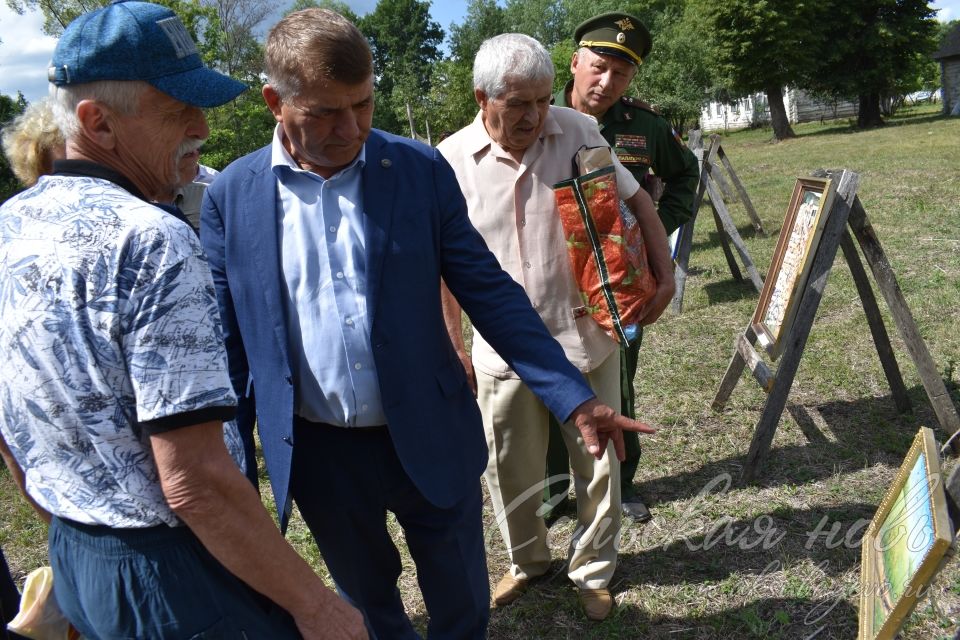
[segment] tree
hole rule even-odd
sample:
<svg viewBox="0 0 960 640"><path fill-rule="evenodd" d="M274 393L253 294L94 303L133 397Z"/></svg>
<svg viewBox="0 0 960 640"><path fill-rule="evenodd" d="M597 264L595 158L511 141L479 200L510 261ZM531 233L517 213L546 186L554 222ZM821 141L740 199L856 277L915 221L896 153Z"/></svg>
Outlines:
<svg viewBox="0 0 960 640"><path fill-rule="evenodd" d="M65 27L77 17L82 14L110 4L111 0L6 0L8 7L12 10L21 15L27 11L35 11L39 9L44 17L43 33L50 36L59 37Z"/></svg>
<svg viewBox="0 0 960 640"><path fill-rule="evenodd" d="M430 82L430 90L424 105L427 118L438 135L451 133L467 125L475 116L477 108L473 90L473 63L476 53L483 41L507 30L503 8L494 0L470 0L462 25L450 25L450 58L432 64Z"/></svg>
<svg viewBox="0 0 960 640"><path fill-rule="evenodd" d="M236 158L255 149L269 141L274 121L259 95L262 84L262 49L254 34L256 29L273 7L269 0L154 0L176 12L197 45L202 58L207 65L246 83L250 88L232 103L206 111L211 134L204 148L204 163L221 167ZM56 36L62 34L64 27L78 15L109 4L110 0L7 0L8 5L16 11L40 10L45 18L44 32Z"/></svg>
<svg viewBox="0 0 960 640"><path fill-rule="evenodd" d="M683 132L687 124L698 120L705 97L714 80L713 67L706 62L711 58L708 45L701 35L694 14L667 9L657 15L652 21L651 30L655 35L651 54L641 66L634 83L633 92L652 104L669 120L676 131Z"/></svg>
<svg viewBox="0 0 960 640"><path fill-rule="evenodd" d="M14 174L5 154L0 153L0 202L4 201L22 190L22 186ZM17 99L0 93L0 128L4 127L25 110L27 103L22 93L18 93Z"/></svg>
<svg viewBox="0 0 960 640"><path fill-rule="evenodd" d="M567 12L566 7L561 0L507 0L504 11L505 15L505 21L509 31L523 33L536 39L548 49L562 41L572 39L573 31L568 29Z"/></svg>
<svg viewBox="0 0 960 640"><path fill-rule="evenodd" d="M263 68L262 49L254 34L255 30L275 7L271 0L203 0L201 6L211 8L216 12L217 20L209 23L220 27L209 36L216 37L218 45L210 62L220 70L235 78L246 80L259 76ZM197 4L196 0L172 0L183 5ZM176 13L183 18L183 13L171 6Z"/></svg>
<svg viewBox="0 0 960 640"><path fill-rule="evenodd" d="M355 25L359 24L359 16L352 10L348 4L339 0L295 0L288 10L284 15L308 8L322 8L329 9L341 15Z"/></svg>
<svg viewBox="0 0 960 640"><path fill-rule="evenodd" d="M786 86L798 83L815 63L822 50L820 32L823 27L818 19L822 14L816 0L801 2L794 0L726 0L720 3L709 0L697 0L697 10L706 20L706 34L711 40L718 71L726 80L725 84L736 94L765 93L769 105L774 136L778 141L795 135L788 121L783 99L783 91Z"/></svg>
<svg viewBox="0 0 960 640"><path fill-rule="evenodd" d="M430 67L441 58L439 47L445 35L439 24L429 18L429 1L417 0L380 0L375 10L360 19L359 28L369 39L373 53L376 77L377 107L374 117L375 126L393 132L408 130L406 124L408 113L421 119L425 114L423 97L430 93Z"/></svg>
<svg viewBox="0 0 960 640"><path fill-rule="evenodd" d="M508 31L505 10L497 4L496 0L471 0L468 5L464 21L461 25L454 24L450 26L450 48L451 58L472 65L475 55L483 41L494 36Z"/></svg>
<svg viewBox="0 0 960 640"><path fill-rule="evenodd" d="M934 12L924 0L850 0L835 5L830 21L823 22L824 36L834 45L824 50L824 56L812 69L814 73L808 84L815 89L839 98L853 98L859 102L857 127L864 128L883 125L883 103L889 113L895 105L896 97L917 89L926 59L936 47L936 23L933 19Z"/></svg>

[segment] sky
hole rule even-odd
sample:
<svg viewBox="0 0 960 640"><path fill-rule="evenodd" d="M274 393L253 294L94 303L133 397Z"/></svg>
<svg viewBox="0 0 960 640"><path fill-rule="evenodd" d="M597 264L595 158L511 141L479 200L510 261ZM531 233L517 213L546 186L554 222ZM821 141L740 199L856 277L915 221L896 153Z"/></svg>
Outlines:
<svg viewBox="0 0 960 640"><path fill-rule="evenodd" d="M47 91L46 70L57 40L41 34L42 18L39 12L27 13L22 16L15 14L4 2L0 1L0 93L16 96L18 90L22 91L28 101L32 102L45 96ZM434 0L431 5L431 15L447 33L451 23L461 23L466 12L467 0ZM945 21L960 19L960 0L933 0L930 4L939 11L938 19ZM376 0L351 0L347 2L357 14L362 15L372 10L376 4Z"/></svg>

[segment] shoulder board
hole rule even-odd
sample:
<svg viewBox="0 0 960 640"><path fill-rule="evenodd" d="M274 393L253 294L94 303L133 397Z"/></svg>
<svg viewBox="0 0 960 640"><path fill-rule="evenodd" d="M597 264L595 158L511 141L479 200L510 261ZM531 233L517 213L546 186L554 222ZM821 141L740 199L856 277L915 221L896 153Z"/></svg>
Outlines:
<svg viewBox="0 0 960 640"><path fill-rule="evenodd" d="M640 100L637 98L629 96L621 96L621 101L624 105L642 109L652 113L656 115L660 115L658 110L650 104Z"/></svg>

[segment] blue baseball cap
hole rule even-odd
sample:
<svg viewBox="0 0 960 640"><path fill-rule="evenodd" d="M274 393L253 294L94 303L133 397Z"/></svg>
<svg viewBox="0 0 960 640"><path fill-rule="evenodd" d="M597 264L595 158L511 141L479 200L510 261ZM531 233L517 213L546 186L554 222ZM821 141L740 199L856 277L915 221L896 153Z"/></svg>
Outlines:
<svg viewBox="0 0 960 640"><path fill-rule="evenodd" d="M233 99L246 89L246 85L204 65L194 42L179 18L168 8L148 2L117 0L106 7L81 15L67 26L56 47L48 73L49 81L58 86L74 85L103 80L144 81L160 91L184 103L203 108L221 105Z"/></svg>

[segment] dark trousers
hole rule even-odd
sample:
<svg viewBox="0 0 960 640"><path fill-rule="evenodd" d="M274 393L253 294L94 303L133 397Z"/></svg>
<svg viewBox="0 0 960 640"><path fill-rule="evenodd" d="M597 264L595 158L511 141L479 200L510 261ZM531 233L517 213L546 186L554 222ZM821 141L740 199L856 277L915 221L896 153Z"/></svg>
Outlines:
<svg viewBox="0 0 960 640"><path fill-rule="evenodd" d="M114 529L103 526L90 526L54 517L49 530L49 556L55 577L54 592L60 608L76 629L87 639L146 638L157 640L244 638L264 638L293 640L301 637L292 618L284 611L239 580L212 556L187 527L160 526L143 529Z"/></svg>
<svg viewBox="0 0 960 640"><path fill-rule="evenodd" d="M566 495L569 490L569 458L556 418L551 415L550 419L547 458L546 478L566 474L567 480L548 483L544 490L544 500L548 501L561 494ZM642 328L638 328L638 334L634 340L620 350L621 380L621 414L635 420L635 393L633 383L638 367L638 356L643 337ZM621 499L625 500L634 496L636 492L633 486L633 479L639 466L642 451L638 434L634 432L623 432L627 458L621 464L620 478L621 488Z"/></svg>
<svg viewBox="0 0 960 640"><path fill-rule="evenodd" d="M395 640L419 637L404 611L397 584L402 569L401 558L386 526L387 510L393 513L404 532L406 543L416 566L418 581L429 616L428 633L431 640L485 638L489 611L489 585L483 542L480 481L478 477L475 490L450 509L438 508L426 500L403 469L387 427L342 428L295 419L293 465L291 475L291 494L312 534L341 595L363 612L372 639Z"/></svg>
<svg viewBox="0 0 960 640"><path fill-rule="evenodd" d="M14 618L18 613L20 601L20 594L11 575L1 548L0 551L0 623L0 639L18 639L24 637L6 630L6 624Z"/></svg>

